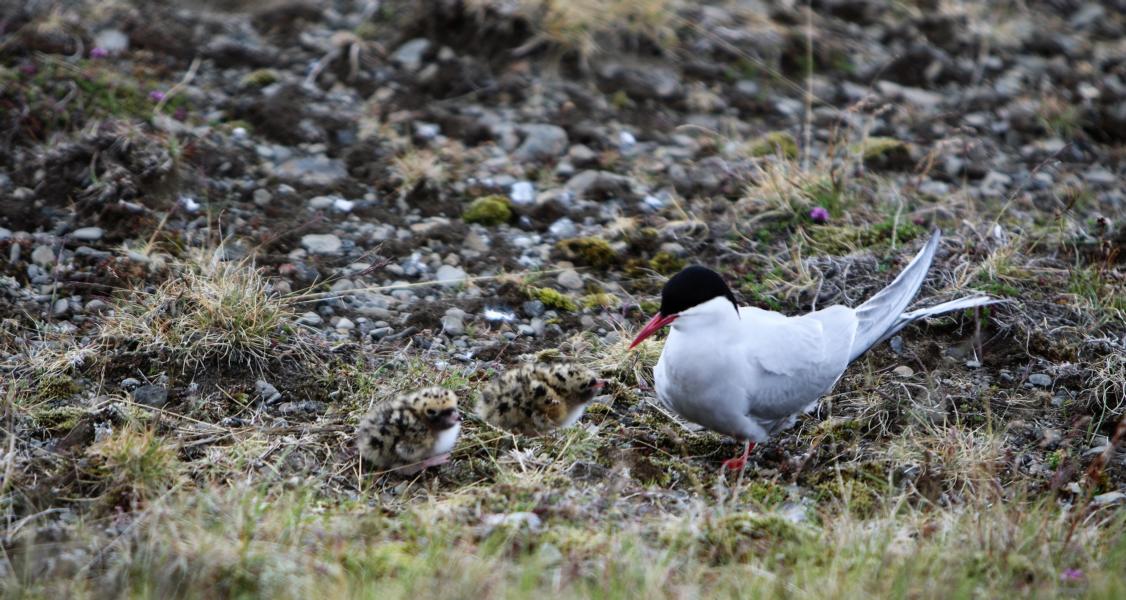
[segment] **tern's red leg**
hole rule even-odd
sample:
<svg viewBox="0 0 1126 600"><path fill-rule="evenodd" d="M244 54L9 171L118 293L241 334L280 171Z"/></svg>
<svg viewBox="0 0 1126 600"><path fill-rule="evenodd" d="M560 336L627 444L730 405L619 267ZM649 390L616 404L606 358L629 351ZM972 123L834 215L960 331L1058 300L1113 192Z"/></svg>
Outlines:
<svg viewBox="0 0 1126 600"><path fill-rule="evenodd" d="M750 451L757 445L753 442L747 442L744 451L741 456L737 456L728 460L724 461L723 466L725 469L732 470L740 470L744 468Z"/></svg>

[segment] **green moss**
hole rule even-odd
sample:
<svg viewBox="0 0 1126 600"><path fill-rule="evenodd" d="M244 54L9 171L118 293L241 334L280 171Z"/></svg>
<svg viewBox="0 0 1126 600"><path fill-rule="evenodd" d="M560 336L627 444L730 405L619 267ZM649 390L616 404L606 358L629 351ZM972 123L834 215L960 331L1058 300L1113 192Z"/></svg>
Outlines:
<svg viewBox="0 0 1126 600"><path fill-rule="evenodd" d="M781 302L776 298L768 293L768 285L763 281L759 279L757 275L748 275L741 288L747 300L751 305L775 311L780 311L784 308Z"/></svg>
<svg viewBox="0 0 1126 600"><path fill-rule="evenodd" d="M618 262L618 257L610 244L601 238L589 237L563 239L557 243L557 247L566 254L568 258L581 264L603 269L607 268Z"/></svg>
<svg viewBox="0 0 1126 600"><path fill-rule="evenodd" d="M849 153L854 156L859 155L865 164L870 163L884 165L890 167L905 167L911 165L911 148L909 143L894 138L886 137L870 137L849 147Z"/></svg>
<svg viewBox="0 0 1126 600"><path fill-rule="evenodd" d="M880 500L887 487L884 473L877 463L867 463L838 472L824 472L812 487L817 501L825 503L833 503L847 509L849 513L859 517L871 517L879 507Z"/></svg>
<svg viewBox="0 0 1126 600"><path fill-rule="evenodd" d="M648 261L650 269L664 275L670 275L679 271L685 267L686 261L668 252L659 252Z"/></svg>
<svg viewBox="0 0 1126 600"><path fill-rule="evenodd" d="M627 93L623 90L619 90L610 97L610 103L615 109L620 110L631 107L634 104Z"/></svg>
<svg viewBox="0 0 1126 600"><path fill-rule="evenodd" d="M241 81L243 85L258 87L265 87L278 81L278 73L272 69L265 68L256 70L244 76Z"/></svg>
<svg viewBox="0 0 1126 600"><path fill-rule="evenodd" d="M772 481L766 480L753 480L748 485L746 491L747 496L753 501L763 507L773 507L781 504L787 499L788 494L785 488Z"/></svg>
<svg viewBox="0 0 1126 600"><path fill-rule="evenodd" d="M39 428L54 432L61 431L67 431L76 426L80 419L87 414L87 410L79 406L66 405L34 410L30 415L35 424Z"/></svg>
<svg viewBox="0 0 1126 600"><path fill-rule="evenodd" d="M491 195L476 199L463 211L463 220L468 223L477 223L489 226L509 222L513 214L508 199L500 195Z"/></svg>
<svg viewBox="0 0 1126 600"><path fill-rule="evenodd" d="M35 399L39 402L63 399L69 398L81 392L81 386L70 377L63 375L49 376L40 380L36 389Z"/></svg>
<svg viewBox="0 0 1126 600"><path fill-rule="evenodd" d="M577 312L579 308L578 304L569 296L552 288L528 286L525 291L529 298L541 301L545 306L549 308L571 312Z"/></svg>
<svg viewBox="0 0 1126 600"><path fill-rule="evenodd" d="M893 238L897 246L907 243L925 233L925 229L909 221L901 220L898 224L894 224L894 217L888 217L885 221L872 225L859 227L827 224L808 229L807 232L816 250L823 253L837 255L846 254L865 249L877 249L891 245Z"/></svg>
<svg viewBox="0 0 1126 600"><path fill-rule="evenodd" d="M784 158L793 159L798 158L798 145L796 140L790 133L783 131L771 132L753 140L748 144L747 151L750 156L757 157L780 155Z"/></svg>
<svg viewBox="0 0 1126 600"><path fill-rule="evenodd" d="M617 297L608 293L596 293L584 296L581 300L583 307L587 309L592 309L605 308L609 309L618 307L621 303Z"/></svg>

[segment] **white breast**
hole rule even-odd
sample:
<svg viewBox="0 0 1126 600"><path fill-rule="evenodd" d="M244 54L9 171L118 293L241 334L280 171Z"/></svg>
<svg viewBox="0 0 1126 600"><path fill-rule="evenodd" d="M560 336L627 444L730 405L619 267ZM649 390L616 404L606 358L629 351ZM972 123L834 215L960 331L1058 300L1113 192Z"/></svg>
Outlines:
<svg viewBox="0 0 1126 600"><path fill-rule="evenodd" d="M461 424L458 423L439 434L432 451L432 455L439 455L449 453L453 448L460 432Z"/></svg>
<svg viewBox="0 0 1126 600"><path fill-rule="evenodd" d="M587 404L582 404L571 410L566 417L564 421L559 427L564 428L571 426L581 418L585 412Z"/></svg>

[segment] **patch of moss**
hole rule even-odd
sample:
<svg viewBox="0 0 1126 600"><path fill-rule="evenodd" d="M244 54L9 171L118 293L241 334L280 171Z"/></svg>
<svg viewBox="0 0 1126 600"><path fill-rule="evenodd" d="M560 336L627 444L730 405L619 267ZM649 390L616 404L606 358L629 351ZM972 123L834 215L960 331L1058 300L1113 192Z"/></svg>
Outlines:
<svg viewBox="0 0 1126 600"><path fill-rule="evenodd" d="M490 195L475 199L464 211L462 216L465 223L477 223L488 226L496 225L510 221L513 214L508 199L500 195Z"/></svg>
<svg viewBox="0 0 1126 600"><path fill-rule="evenodd" d="M627 92L623 90L619 90L610 97L609 103L616 109L621 110L633 106L634 104Z"/></svg>
<svg viewBox="0 0 1126 600"><path fill-rule="evenodd" d="M577 312L579 308L578 304L569 296L552 288L528 286L525 291L529 298L538 300L549 308L571 312Z"/></svg>
<svg viewBox="0 0 1126 600"><path fill-rule="evenodd" d="M29 414L37 427L51 432L66 431L73 429L81 418L87 414L87 410L79 406L65 405L35 410Z"/></svg>
<svg viewBox="0 0 1126 600"><path fill-rule="evenodd" d="M842 509L846 507L849 513L861 518L872 516L879 506L880 499L887 486L884 473L876 463L867 463L838 472L824 472L812 487L818 502L838 504Z"/></svg>
<svg viewBox="0 0 1126 600"><path fill-rule="evenodd" d="M748 143L747 151L750 156L758 158L759 157L779 155L788 159L796 159L798 155L798 145L796 140L790 133L783 131L774 131L766 134Z"/></svg>
<svg viewBox="0 0 1126 600"><path fill-rule="evenodd" d="M664 275L670 275L679 271L685 267L686 261L668 252L659 252L648 261L650 269Z"/></svg>
<svg viewBox="0 0 1126 600"><path fill-rule="evenodd" d="M257 87L265 87L276 82L279 78L278 74L274 69L264 68L250 72L241 79L242 84Z"/></svg>
<svg viewBox="0 0 1126 600"><path fill-rule="evenodd" d="M910 166L911 162L910 144L901 140L889 137L870 137L849 147L849 152L854 156L859 155L864 163L882 164L891 167L897 167Z"/></svg>
<svg viewBox="0 0 1126 600"><path fill-rule="evenodd" d="M608 293L595 293L584 296L581 300L583 307L587 309L595 309L602 308L611 309L620 306L621 302L616 296Z"/></svg>
<svg viewBox="0 0 1126 600"><path fill-rule="evenodd" d="M618 257L610 244L601 238L589 237L582 237L578 238L570 238L559 241L556 246L566 254L568 258L581 264L603 269L608 268L618 262Z"/></svg>
<svg viewBox="0 0 1126 600"><path fill-rule="evenodd" d="M745 562L757 556L779 555L783 558L795 551L802 541L808 538L810 534L778 514L763 514L733 513L708 521L700 533L701 541L699 546L713 564L726 564L734 562Z"/></svg>
<svg viewBox="0 0 1126 600"><path fill-rule="evenodd" d="M763 507L773 507L781 504L787 499L788 494L785 488L772 481L764 480L752 480L746 488L746 495L753 501Z"/></svg>
<svg viewBox="0 0 1126 600"><path fill-rule="evenodd" d="M776 298L768 293L768 287L766 283L760 280L754 275L748 275L741 288L748 303L754 306L774 311L780 311L784 308L781 302Z"/></svg>
<svg viewBox="0 0 1126 600"><path fill-rule="evenodd" d="M659 311L660 307L660 300L644 300L639 303L639 307L642 312L647 315L654 314Z"/></svg>
<svg viewBox="0 0 1126 600"><path fill-rule="evenodd" d="M36 389L36 401L40 402L63 399L69 398L81 392L81 386L70 377L63 375L49 376L40 380Z"/></svg>
<svg viewBox="0 0 1126 600"><path fill-rule="evenodd" d="M880 248L891 244L893 237L897 245L905 244L925 233L924 228L909 221L902 220L896 225L893 217L889 217L878 224L859 227L826 224L806 230L815 248L822 253L838 255L852 252L862 249Z"/></svg>

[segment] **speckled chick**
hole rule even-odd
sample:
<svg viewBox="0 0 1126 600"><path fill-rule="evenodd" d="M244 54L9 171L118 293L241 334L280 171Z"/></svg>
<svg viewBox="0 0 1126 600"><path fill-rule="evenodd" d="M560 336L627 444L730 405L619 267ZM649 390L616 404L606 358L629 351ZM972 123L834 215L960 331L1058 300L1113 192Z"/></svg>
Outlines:
<svg viewBox="0 0 1126 600"><path fill-rule="evenodd" d="M361 456L379 469L390 470L409 475L414 474L426 468L447 462L460 432L461 419L457 406L457 397L452 391L436 387L431 387L404 394L386 403L376 406L361 422L357 430L357 448Z"/></svg>
<svg viewBox="0 0 1126 600"><path fill-rule="evenodd" d="M526 365L509 371L483 388L477 407L478 414L485 420L496 427L527 435L539 435L571 425L581 418L588 404L604 385L591 370L575 365Z"/></svg>

